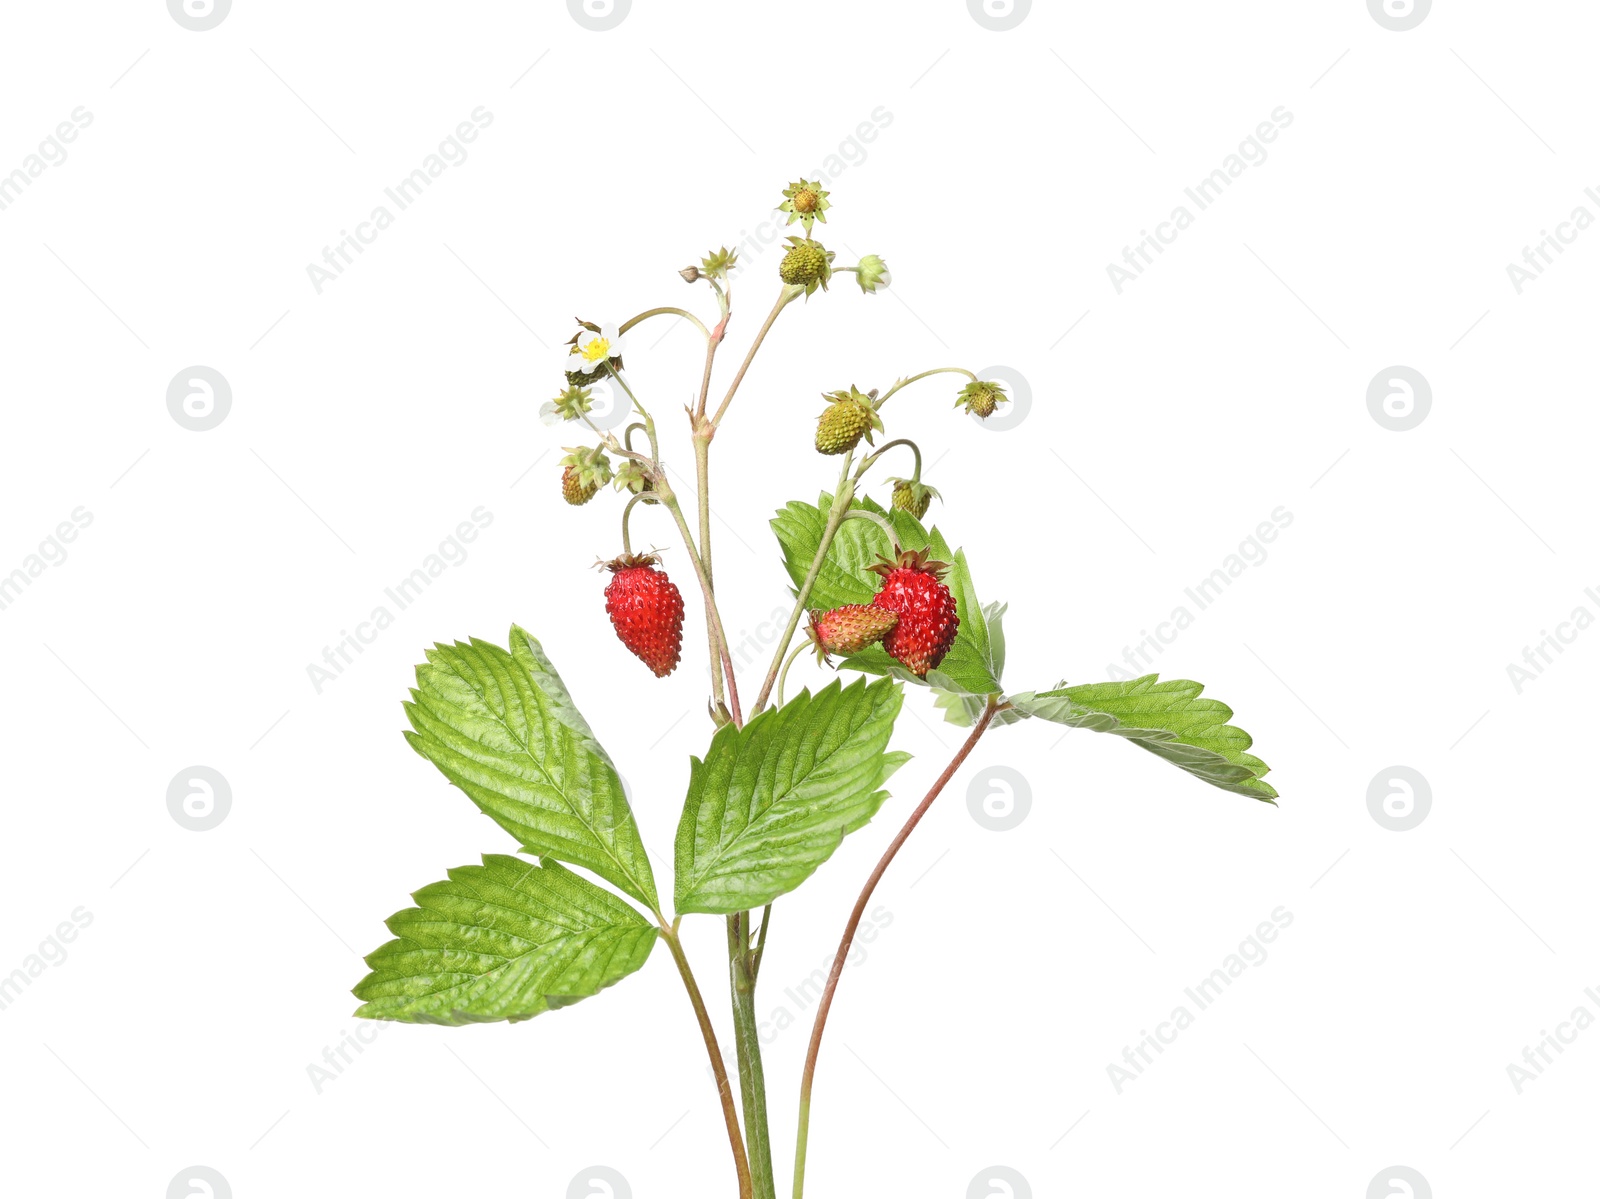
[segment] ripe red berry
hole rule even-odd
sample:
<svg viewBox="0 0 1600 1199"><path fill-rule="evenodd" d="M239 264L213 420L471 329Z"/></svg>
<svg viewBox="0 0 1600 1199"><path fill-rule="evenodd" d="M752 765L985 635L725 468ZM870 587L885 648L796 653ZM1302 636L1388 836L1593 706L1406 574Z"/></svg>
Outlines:
<svg viewBox="0 0 1600 1199"><path fill-rule="evenodd" d="M898 622L898 616L892 611L870 605L851 604L838 607L828 611L814 610L810 612L811 622L809 633L821 660L827 662L831 653L855 654L880 641Z"/></svg>
<svg viewBox="0 0 1600 1199"><path fill-rule="evenodd" d="M670 674L679 663L685 607L679 590L655 564L660 560L653 555L625 555L603 565L614 574L605 590L606 610L622 643L660 677Z"/></svg>
<svg viewBox="0 0 1600 1199"><path fill-rule="evenodd" d="M948 564L928 560L928 550L902 551L896 546L895 558L870 568L882 576L884 581L872 605L898 614L898 622L884 638L883 644L886 651L919 677L938 665L954 643L959 623L956 602L941 578Z"/></svg>

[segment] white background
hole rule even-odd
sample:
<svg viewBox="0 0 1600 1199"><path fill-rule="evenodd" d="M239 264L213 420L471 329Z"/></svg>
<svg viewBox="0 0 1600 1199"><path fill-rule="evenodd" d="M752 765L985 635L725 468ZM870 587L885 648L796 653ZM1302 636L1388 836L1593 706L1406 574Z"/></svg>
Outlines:
<svg viewBox="0 0 1600 1199"><path fill-rule="evenodd" d="M0 573L10 573L80 506L93 521L0 615L6 790L0 975L20 967L80 907L93 921L1 1014L6 1193L162 1197L185 1166L213 1167L239 1196L563 1195L590 1165L619 1170L637 1197L733 1194L725 1139L700 1040L666 953L605 995L523 1026L391 1027L319 1092L308 1069L354 1027L350 989L410 891L511 841L401 742L401 703L425 645L523 624L542 639L626 776L664 879L690 756L706 746L704 633L691 621L680 671L657 683L614 639L591 562L618 550L614 496L573 511L558 498L556 461L571 432L538 423L573 315L614 321L656 304L712 305L674 273L719 244L765 236L783 184L829 164L835 206L818 234L844 261L882 253L895 284L869 299L849 279L784 313L715 442L716 566L729 633L754 640L788 598L767 516L834 478L808 445L821 391L947 365L1011 367L1032 386L1027 419L1001 433L951 411L954 383L918 383L886 410L891 434L918 437L945 501L933 518L968 554L983 597L1009 600L1010 687L1096 680L1281 506L1293 523L1156 662L1233 705L1283 796L1278 809L1209 788L1120 740L1030 723L989 737L899 858L876 899L892 920L843 983L818 1073L810 1194L988 1195L992 1165L1018 1171L1035 1195L1343 1196L1389 1195L1387 1166L1410 1166L1441 1196L1587 1194L1600 1032L1585 1032L1519 1095L1506 1066L1594 998L1592 672L1600 632L1584 632L1519 692L1506 667L1592 597L1594 233L1584 233L1520 295L1505 270L1600 184L1591 120L1596 14L1583 3L1442 3L1410 32L1386 30L1361 3L1041 4L1010 32L985 29L959 0L777 5L638 2L614 30L586 30L559 4L238 3L216 29L193 33L148 1L9 6L0 43L0 172L12 171L80 105L93 121L0 215L6 394ZM780 1192L789 1174L795 1089L812 1011L784 994L827 961L861 878L961 737L914 693L895 742L915 754L886 809L777 911L758 1007L796 1020L767 1047ZM1281 905L1294 919L1255 965L1120 1094L1106 1070ZM306 270L481 105L494 120L444 175L320 295ZM320 693L306 670L481 505L494 518L466 554ZM694 330L656 319L634 333L627 361L680 473L691 460L677 411L699 378ZM1120 295L1106 269L1281 106L1293 124ZM168 815L168 782L196 763L221 771L233 793L227 820L198 834ZM776 293L778 251L752 243L716 394ZM168 415L168 382L200 363L232 384L227 419L194 433ZM1403 764L1427 778L1433 807L1419 827L1395 833L1369 814L1368 785ZM1428 418L1395 433L1368 412L1368 383L1399 363L1432 384ZM1011 832L984 829L967 806L975 767L1020 771L1032 806ZM721 920L694 917L689 946L727 1040ZM676 533L649 511L636 525L697 605ZM753 693L771 645L743 673Z"/></svg>

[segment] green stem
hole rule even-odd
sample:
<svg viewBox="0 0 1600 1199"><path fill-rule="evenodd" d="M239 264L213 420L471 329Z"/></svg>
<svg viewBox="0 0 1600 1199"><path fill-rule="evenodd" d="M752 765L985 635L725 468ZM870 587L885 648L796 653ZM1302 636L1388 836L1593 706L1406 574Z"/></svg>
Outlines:
<svg viewBox="0 0 1600 1199"><path fill-rule="evenodd" d="M750 912L737 912L728 918L728 992L733 1010L734 1046L739 1056L739 1096L744 1106L744 1135L756 1199L778 1199L778 1184L773 1176L773 1147L766 1117L766 1074L762 1064L762 1044L755 1007L755 957L749 946ZM718 432L714 422L706 420L706 398L710 390L710 370L728 326L728 300L719 292L723 310L722 319L706 341L706 367L701 374L701 390L689 415L694 437L694 474L698 504L701 562L706 590L706 615L716 615L715 579L710 558L710 440ZM733 725L745 724L739 708L739 688L724 635L721 669L728 675L728 692L733 698ZM760 342L759 337L739 369L741 379ZM718 665L715 650L712 654L712 674L717 674Z"/></svg>
<svg viewBox="0 0 1600 1199"><path fill-rule="evenodd" d="M676 315L690 321L699 329L703 336L710 337L710 333L698 317L686 310L675 307L660 307L650 309L631 318L619 326L619 334L624 333L645 320L658 315Z"/></svg>
<svg viewBox="0 0 1600 1199"><path fill-rule="evenodd" d="M749 943L749 912L729 916L727 920L729 955L730 989L735 1025L747 1151L755 1199L776 1199L776 1184L772 1165L766 1089L755 1006L754 958Z"/></svg>
<svg viewBox="0 0 1600 1199"><path fill-rule="evenodd" d="M640 493L632 496L626 504L622 514L621 523L621 531L624 555L631 556L632 552L629 531L629 517L634 506L642 501L649 502L654 502L654 497L646 493Z"/></svg>
<svg viewBox="0 0 1600 1199"><path fill-rule="evenodd" d="M911 439L901 438L887 443L865 458L855 472L854 478L857 483L874 464L890 450L901 445L910 448L914 456L914 469L911 481L920 481L920 472L922 468L922 458L919 447Z"/></svg>
<svg viewBox="0 0 1600 1199"><path fill-rule="evenodd" d="M727 703L736 725L743 723L736 683L726 638L709 579L706 574L692 535L675 494L663 477L658 483L658 496L672 514L679 528L702 590L709 629L715 650L720 651L720 658L728 680L728 691L723 690L723 671L714 669L712 673L714 698L719 703Z"/></svg>
<svg viewBox="0 0 1600 1199"><path fill-rule="evenodd" d="M887 400L899 390L913 383L940 373L957 373L967 376L970 381L978 382L977 376L964 368L948 367L944 368L935 368L898 381L876 402L875 407L880 409Z"/></svg>
<svg viewBox="0 0 1600 1199"><path fill-rule="evenodd" d="M697 430L694 437L697 483L697 502L701 561L704 571L708 605L714 604L714 578L712 566L709 491L709 440L702 438ZM711 645L711 670L714 677L725 668L719 656L717 646ZM736 690L737 684L729 661L726 665L728 687ZM709 372L710 354L708 350L707 366Z"/></svg>
<svg viewBox="0 0 1600 1199"><path fill-rule="evenodd" d="M812 563L798 593L787 627L778 644L766 678L752 710L752 716L762 711L773 689L815 582L819 575L834 537L853 501L855 491L848 477L852 459L847 455L842 465L833 503L829 511L822 537Z"/></svg>
<svg viewBox="0 0 1600 1199"><path fill-rule="evenodd" d="M991 696L971 733L890 844L867 879L848 920L827 981L820 998L802 1075L793 1192L793 1199L802 1199L812 1091L820 1045L834 995L863 915L877 885L905 842L987 729L1002 705L998 696Z"/></svg>
<svg viewBox="0 0 1600 1199"><path fill-rule="evenodd" d="M758 941L753 952L751 973L753 981L758 977L772 916L772 904L768 903L763 910L762 921Z"/></svg>
<svg viewBox="0 0 1600 1199"><path fill-rule="evenodd" d="M803 641L796 645L783 664L776 687L775 706L780 708L784 705L785 686L787 675L790 667L794 661L807 647L806 642Z"/></svg>
<svg viewBox="0 0 1600 1199"><path fill-rule="evenodd" d="M750 1169L729 1083L714 1028L674 925L669 927L659 916L661 936L667 943L689 996L710 1058L733 1154L741 1199L754 1199Z"/></svg>
<svg viewBox="0 0 1600 1199"><path fill-rule="evenodd" d="M877 513L864 509L852 509L844 514L844 519L856 519L867 520L877 524L886 534L890 540L891 546L898 545L898 533L889 521Z"/></svg>

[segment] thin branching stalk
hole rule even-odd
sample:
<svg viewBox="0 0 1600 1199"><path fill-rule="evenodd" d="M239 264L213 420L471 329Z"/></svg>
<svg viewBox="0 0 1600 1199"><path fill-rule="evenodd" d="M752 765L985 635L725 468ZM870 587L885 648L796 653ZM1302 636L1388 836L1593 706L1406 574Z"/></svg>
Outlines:
<svg viewBox="0 0 1600 1199"><path fill-rule="evenodd" d="M847 455L842 464L833 504L830 509L820 544L806 576L801 585L785 631L779 640L766 678L752 710L752 716L763 710L775 684L784 659L788 652L813 587L824 563L833 539L853 499L853 488L849 481L851 458Z"/></svg>
<svg viewBox="0 0 1600 1199"><path fill-rule="evenodd" d="M619 334L624 333L645 320L658 315L676 315L693 323L708 340L711 334L701 320L692 313L681 308L668 306L649 309L629 319L618 327Z"/></svg>
<svg viewBox="0 0 1600 1199"><path fill-rule="evenodd" d="M624 556L631 557L632 553L629 530L629 517L635 505L642 501L651 503L655 502L654 497L648 493L640 493L632 496L624 507L621 520L621 533Z"/></svg>
<svg viewBox="0 0 1600 1199"><path fill-rule="evenodd" d="M820 998L802 1075L793 1194L793 1199L802 1199L812 1090L821 1041L833 998L862 917L877 885L905 842L988 728L1002 706L998 696L991 696L971 733L890 844L867 879L848 920L827 981Z"/></svg>
<svg viewBox="0 0 1600 1199"><path fill-rule="evenodd" d="M972 382L979 382L977 376L964 368L954 367L932 369L898 381L878 400L874 406L881 409L882 405L898 391L913 383L940 373L956 373L964 375Z"/></svg>
<svg viewBox="0 0 1600 1199"><path fill-rule="evenodd" d="M865 509L852 509L845 513L843 519L855 519L869 521L878 525L890 539L891 546L898 545L898 533L890 522L878 513Z"/></svg>
<svg viewBox="0 0 1600 1199"><path fill-rule="evenodd" d="M776 320L786 306L804 292L804 288L798 285L786 285L781 292L773 308L758 332L745 358L732 381L725 396L711 421L712 426L720 425L753 359Z"/></svg>
<svg viewBox="0 0 1600 1199"><path fill-rule="evenodd" d="M715 603L714 594L695 546L694 539L675 495L663 478L657 481L658 495L676 520L702 590L709 632L713 643L720 653L721 663L728 679L728 690L724 693L722 671L713 671L714 694L717 701L728 705L737 725L743 723L732 663L722 622Z"/></svg>
<svg viewBox="0 0 1600 1199"><path fill-rule="evenodd" d="M858 483L870 468L891 449L901 446L910 448L914 456L914 467L912 479L920 481L920 472L922 468L922 457L919 448L914 441L906 438L898 438L887 443L863 459L856 471L854 478Z"/></svg>
<svg viewBox="0 0 1600 1199"><path fill-rule="evenodd" d="M785 686L787 675L790 667L798 656L807 648L805 640L797 644L784 662L777 682L775 698L775 706L780 708L784 705Z"/></svg>
<svg viewBox="0 0 1600 1199"><path fill-rule="evenodd" d="M767 1091L759 1040L759 1023L755 1008L755 955L750 944L750 912L731 915L727 918L729 957L730 996L733 1010L748 1158L756 1199L773 1199L777 1191L772 1163L767 1105Z"/></svg>

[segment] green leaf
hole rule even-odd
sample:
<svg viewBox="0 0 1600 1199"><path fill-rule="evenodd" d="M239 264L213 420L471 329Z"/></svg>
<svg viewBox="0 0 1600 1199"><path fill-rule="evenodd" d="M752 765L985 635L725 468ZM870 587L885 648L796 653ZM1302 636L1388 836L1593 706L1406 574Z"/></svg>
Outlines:
<svg viewBox="0 0 1600 1199"><path fill-rule="evenodd" d="M1253 745L1249 734L1227 723L1234 713L1227 705L1215 699L1201 698L1202 685L1188 680L1159 681L1155 674L1133 680L1064 687L1042 693L1023 693L1010 698L1014 707L1025 714L1070 726L1119 735L1219 788L1270 802L1279 794L1263 779L1270 767L1246 751Z"/></svg>
<svg viewBox="0 0 1600 1199"><path fill-rule="evenodd" d="M901 688L888 678L869 684L860 678L846 688L836 681L814 696L806 690L779 709L768 709L740 729L730 725L718 730L703 761L691 758L691 780L676 840L676 911L730 914L759 907L796 888L834 852L846 834L866 825L889 795L881 787L910 755L885 752L903 698Z"/></svg>
<svg viewBox="0 0 1600 1199"><path fill-rule="evenodd" d="M952 551L937 527L928 531L908 512L884 509L867 497L855 499L852 508L870 511L890 521L904 550L928 548L935 559L951 564L944 580L955 598L960 622L955 643L938 668L948 687L956 692L985 697L999 692L1005 648L998 624L1003 604L985 609L978 599L964 552ZM876 562L891 555L893 548L885 531L875 521L846 520L836 533L807 602L808 607L827 610L846 604L869 604L878 591L879 578L869 571ZM778 512L771 525L784 553L786 568L797 591L803 583L823 538L832 497L824 493L816 506L794 501ZM881 675L893 675L921 685L924 681L906 672L897 673L899 664L876 645L869 650L843 660L841 667Z"/></svg>
<svg viewBox="0 0 1600 1199"><path fill-rule="evenodd" d="M649 861L617 771L585 721L539 643L522 629L513 625L510 652L482 640L435 646L417 672L418 685L405 707L412 729L406 740L531 853L587 868L656 912L659 902Z"/></svg>
<svg viewBox="0 0 1600 1199"><path fill-rule="evenodd" d="M506 855L484 855L482 865L450 869L448 880L427 885L412 896L419 906L395 913L386 923L395 937L365 958L372 972L355 987L354 994L364 1002L357 1017L452 1025L504 1020L518 1022L595 994L644 966L657 940L657 930L632 907L596 885L551 861L539 865Z"/></svg>

